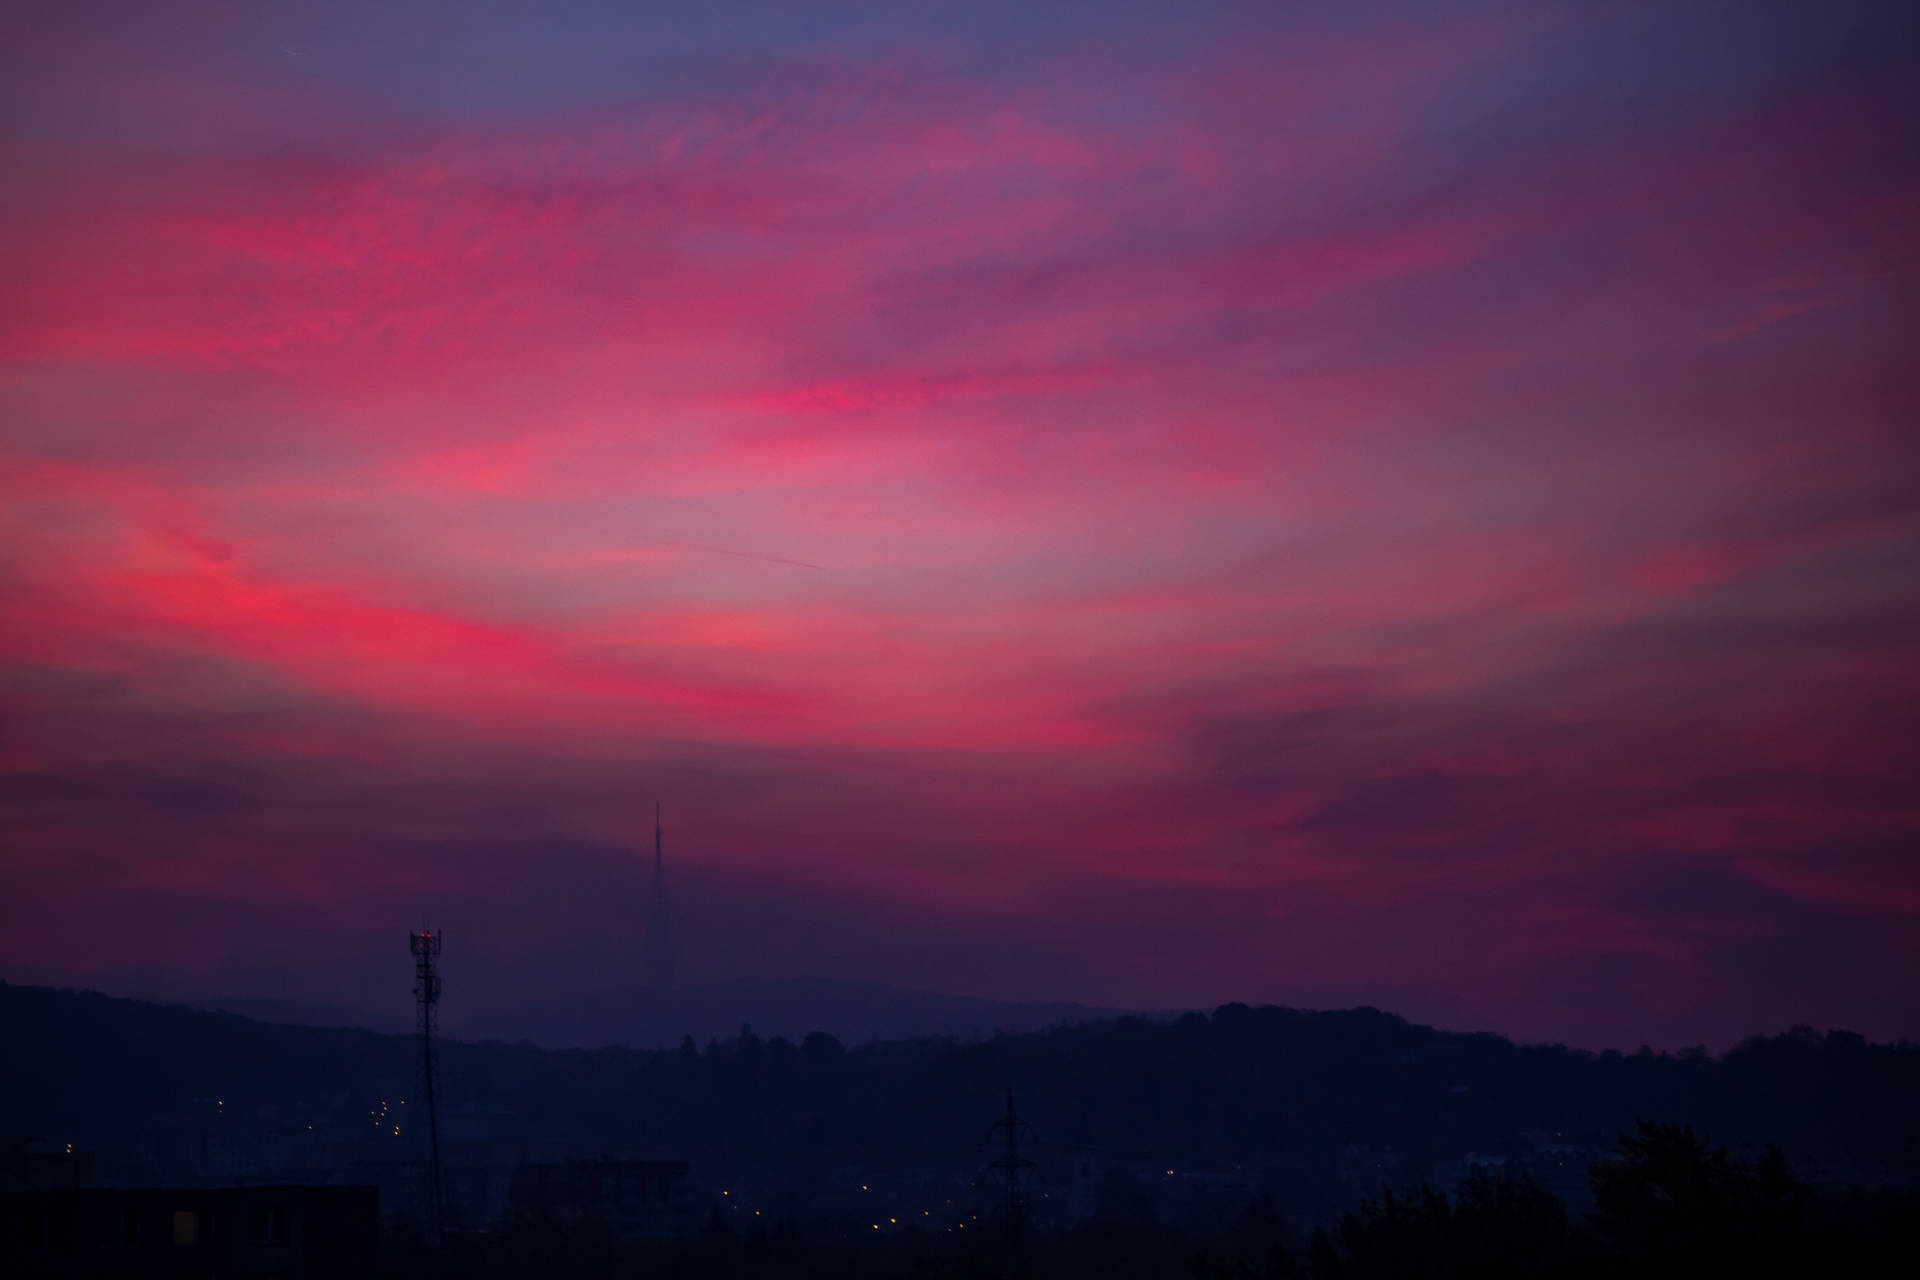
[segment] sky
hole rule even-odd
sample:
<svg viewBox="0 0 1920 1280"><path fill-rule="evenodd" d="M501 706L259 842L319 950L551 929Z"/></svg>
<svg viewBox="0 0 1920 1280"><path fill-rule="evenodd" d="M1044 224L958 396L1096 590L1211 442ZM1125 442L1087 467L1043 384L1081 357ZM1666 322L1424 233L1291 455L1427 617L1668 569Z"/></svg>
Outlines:
<svg viewBox="0 0 1920 1280"><path fill-rule="evenodd" d="M107 3L9 4L0 24L0 978L156 996L259 995L405 1009L405 927L443 927L449 1013L638 980L654 801L663 803L683 981L790 975L870 978L947 992L1135 1007L1371 1004L1423 1022L1593 1048L1724 1046L1798 1023L1920 1038L1920 33L1910 4L1496 3Z"/></svg>

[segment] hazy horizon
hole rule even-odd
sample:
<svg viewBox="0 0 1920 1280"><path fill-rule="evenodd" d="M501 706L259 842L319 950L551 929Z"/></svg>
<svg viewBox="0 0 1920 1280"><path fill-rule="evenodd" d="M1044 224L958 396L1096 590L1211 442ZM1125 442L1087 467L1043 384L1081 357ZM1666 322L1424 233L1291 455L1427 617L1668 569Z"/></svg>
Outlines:
<svg viewBox="0 0 1920 1280"><path fill-rule="evenodd" d="M1774 1036L1807 1025L1820 1032L1860 1033L1853 1027L1804 1022L1753 1028L1716 1041L1608 1043L1527 1038L1493 1026L1454 1023L1409 1014L1403 1009L1364 1000L1319 1005L1239 997L1172 1006L1107 1005L1066 996L1011 999L847 977L741 975L721 981L687 984L668 991L666 999L641 983L601 987L568 996L574 1008L618 998L682 1008L696 995L736 995L740 990L778 986L882 988L900 995L1012 1010L1074 1010L1072 1021L1102 1021L1117 1017L1175 1018L1190 1012L1208 1015L1226 1004L1271 1005L1311 1014L1371 1008L1414 1025L1454 1034L1494 1034L1521 1046L1562 1046L1579 1051L1674 1054L1703 1048L1716 1057L1752 1038ZM925 1036L994 1034L986 1023L958 1032L935 1016L919 1021L892 1019L901 1029L876 1036L848 1032L831 1016L787 1024L792 1018L770 1024L758 1014L767 1006L736 1003L713 1006L699 1024L639 1040L618 1035L561 1038L532 1033L512 1016L538 1011L536 1002L494 1002L477 1007L461 1000L442 1008L441 1030L448 1038L473 1042L530 1039L544 1048L673 1048L689 1033L702 1045L712 1036L725 1040L747 1024L758 1034L794 1038L822 1030L853 1045L873 1039L904 1039ZM35 982L0 974L0 982L95 993L112 998L203 1009L288 1025L357 1028L389 1036L417 1033L418 1006L407 992L370 1002L291 996L274 991L203 988L169 982L164 976L146 974L122 984ZM1021 1019L998 1029L1017 1033L1056 1024L1055 1017ZM605 1005L604 1022L618 1023L624 1006ZM839 1023L862 1021L856 1002L842 1007L851 1012ZM1871 1043L1901 1043L1908 1037L1868 1037Z"/></svg>

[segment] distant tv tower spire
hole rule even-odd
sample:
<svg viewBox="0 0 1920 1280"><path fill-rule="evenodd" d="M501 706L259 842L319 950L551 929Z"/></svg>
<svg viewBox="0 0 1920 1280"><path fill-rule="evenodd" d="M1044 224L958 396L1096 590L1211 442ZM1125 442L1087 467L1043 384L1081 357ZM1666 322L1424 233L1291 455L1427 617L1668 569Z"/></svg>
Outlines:
<svg viewBox="0 0 1920 1280"><path fill-rule="evenodd" d="M656 857L651 906L646 935L646 960L650 985L662 990L672 987L674 979L674 964L670 922L670 913L664 874L660 804L656 801L655 851Z"/></svg>

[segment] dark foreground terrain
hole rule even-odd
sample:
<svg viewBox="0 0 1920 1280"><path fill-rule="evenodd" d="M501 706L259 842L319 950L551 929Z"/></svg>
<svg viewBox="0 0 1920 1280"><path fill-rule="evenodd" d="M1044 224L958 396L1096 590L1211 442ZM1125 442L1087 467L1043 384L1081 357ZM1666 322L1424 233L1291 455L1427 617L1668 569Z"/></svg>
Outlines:
<svg viewBox="0 0 1920 1280"><path fill-rule="evenodd" d="M1232 1005L1171 1020L1129 1018L965 1041L932 1039L848 1047L826 1033L766 1040L751 1031L662 1051L548 1051L520 1044L445 1042L439 1055L448 1242L437 1255L426 1250L417 1040L406 1036L288 1026L83 993L0 985L0 1132L89 1153L88 1175L104 1187L364 1182L380 1186L384 1267L396 1273L752 1276L1173 1275L1874 1274L1882 1256L1912 1258L1920 1168L1920 1049L1804 1030L1748 1042L1723 1055L1593 1054L1419 1027L1371 1009L1321 1013ZM678 1231L620 1235L595 1210L532 1216L512 1198L513 1170L537 1163L671 1159L691 1162ZM1005 1226L1004 1135L992 1128L1012 1087L1023 1120L1024 1222L1016 1250Z"/></svg>

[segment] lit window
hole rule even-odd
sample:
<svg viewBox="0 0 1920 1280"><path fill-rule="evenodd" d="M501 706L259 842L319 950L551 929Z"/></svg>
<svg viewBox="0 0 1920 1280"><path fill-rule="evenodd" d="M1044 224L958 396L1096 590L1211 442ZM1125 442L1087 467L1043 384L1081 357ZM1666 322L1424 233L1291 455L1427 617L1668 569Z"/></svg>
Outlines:
<svg viewBox="0 0 1920 1280"><path fill-rule="evenodd" d="M214 1238L214 1216L211 1211L183 1209L174 1211L172 1217L172 1238L175 1245L211 1244Z"/></svg>

